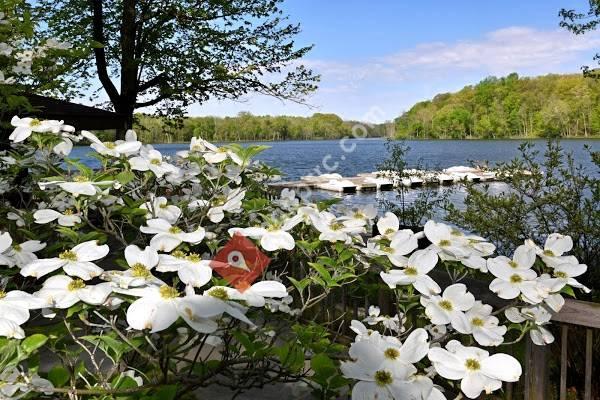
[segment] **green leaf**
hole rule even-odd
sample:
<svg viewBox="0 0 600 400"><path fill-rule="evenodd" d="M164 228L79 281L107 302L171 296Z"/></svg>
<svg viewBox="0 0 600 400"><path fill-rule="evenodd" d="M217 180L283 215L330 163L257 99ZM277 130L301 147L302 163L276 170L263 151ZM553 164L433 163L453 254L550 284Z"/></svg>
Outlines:
<svg viewBox="0 0 600 400"><path fill-rule="evenodd" d="M123 171L118 174L115 177L117 181L124 185L130 182L135 179L135 174L131 171Z"/></svg>
<svg viewBox="0 0 600 400"><path fill-rule="evenodd" d="M54 366L48 373L48 379L52 382L55 387L61 387L67 383L70 379L70 375L67 369L62 366Z"/></svg>
<svg viewBox="0 0 600 400"><path fill-rule="evenodd" d="M565 285L560 291L560 293L563 293L571 297L576 298L575 292L571 286Z"/></svg>
<svg viewBox="0 0 600 400"><path fill-rule="evenodd" d="M34 334L24 339L21 343L21 347L25 353L31 353L42 346L48 341L48 337L43 334Z"/></svg>

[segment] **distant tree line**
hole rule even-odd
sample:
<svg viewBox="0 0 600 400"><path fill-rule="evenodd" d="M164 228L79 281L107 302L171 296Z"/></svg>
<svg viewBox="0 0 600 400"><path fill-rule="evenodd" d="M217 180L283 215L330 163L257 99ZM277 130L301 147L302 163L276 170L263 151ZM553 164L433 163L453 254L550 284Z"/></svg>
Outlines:
<svg viewBox="0 0 600 400"><path fill-rule="evenodd" d="M467 86L458 92L440 94L430 100L417 103L394 121L396 136L407 138L498 138L521 137L587 137L600 135L600 81L577 75L549 75L531 78L523 78L514 73L502 78L490 77L473 86Z"/></svg>
<svg viewBox="0 0 600 400"><path fill-rule="evenodd" d="M143 141L152 143L189 141L193 136L198 136L211 141L246 141L334 139L352 135L355 124L361 124L357 134L363 135L365 131L369 137L386 136L386 125L371 125L354 121L345 121L335 114L316 113L309 117L285 116L256 116L247 112L243 112L234 117L190 117L179 120L169 120L142 114L136 114L136 122L134 128Z"/></svg>

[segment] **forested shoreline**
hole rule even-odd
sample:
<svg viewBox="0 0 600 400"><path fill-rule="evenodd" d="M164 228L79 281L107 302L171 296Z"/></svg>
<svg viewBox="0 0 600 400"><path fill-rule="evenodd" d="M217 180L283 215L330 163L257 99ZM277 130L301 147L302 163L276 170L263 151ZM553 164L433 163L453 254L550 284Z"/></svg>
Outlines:
<svg viewBox="0 0 600 400"><path fill-rule="evenodd" d="M392 126L383 124L372 125L355 121L345 121L335 114L316 113L309 117L287 116L257 116L244 112L234 117L190 117L168 123L163 119L137 113L135 129L143 140L155 143L164 142L168 143L189 141L193 136L199 136L211 141L251 141L274 140L303 140L336 139L351 136L354 128L358 135L362 135L366 133L368 137L379 137L388 135L392 132L385 132ZM359 128L353 127L358 124Z"/></svg>
<svg viewBox="0 0 600 400"><path fill-rule="evenodd" d="M369 124L357 121L345 121L334 113L316 113L309 117L291 116L258 116L244 111L233 117L190 117L170 121L143 114L136 114L135 128L143 140L155 143L187 142L194 136L200 136L208 140L223 141L307 140L334 139L351 136L355 126L360 126L358 133L366 132L368 137L391 137L413 139L488 139L552 137L572 138L579 137L600 137L600 81L577 74L560 75L554 74L536 77L520 77L514 73L504 77L488 77L477 84L467 86L457 92L439 94L430 100L419 102L392 122L381 124Z"/></svg>
<svg viewBox="0 0 600 400"><path fill-rule="evenodd" d="M459 139L480 138L493 139L498 138L567 137L588 137L600 135L600 80L584 77L580 74L560 75L554 74L530 78L519 76L515 73L502 78L490 77L475 85L467 86L455 93L442 93L430 100L419 102L394 121L396 136L402 138L448 138Z"/></svg>

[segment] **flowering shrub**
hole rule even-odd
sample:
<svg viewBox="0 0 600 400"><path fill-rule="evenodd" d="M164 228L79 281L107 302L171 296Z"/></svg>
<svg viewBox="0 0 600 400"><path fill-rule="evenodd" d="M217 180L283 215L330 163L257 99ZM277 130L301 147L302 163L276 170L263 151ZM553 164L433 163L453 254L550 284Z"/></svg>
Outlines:
<svg viewBox="0 0 600 400"><path fill-rule="evenodd" d="M421 233L399 228L398 217L388 212L376 222L379 235L365 239L376 215L373 206L336 215L328 210L328 203L304 204L289 189L274 197L265 184L278 172L251 159L265 147L217 146L195 137L188 149L170 157L139 141L131 130L124 141L102 142L89 132L79 132L59 121L13 118L12 149L0 157L3 230L0 236L0 258L4 287L0 294L0 392L5 398L56 396L103 398L172 398L214 383L239 391L275 382L296 382L327 398L352 388L352 398L441 399L461 391L470 399L500 389L503 382L516 382L523 372L517 359L501 352L502 346L521 340L527 333L538 346L554 341L546 326L565 303L561 293L574 295L572 288L587 290L576 278L588 268L568 253L573 245L570 237L552 233L542 248L528 240L511 257L494 256L495 247L484 239L429 220ZM332 341L326 327L308 321L312 309L342 286L358 287L373 274L395 299L396 316L385 316L376 305L365 311L365 320L349 322L355 338L349 349ZM234 237L242 235L254 242L271 260L257 283L233 287L216 272L210 261ZM487 282L505 306L497 310L479 300L464 282L468 276ZM89 145L94 168L68 156L76 141ZM430 244L419 249L419 240L425 238ZM248 268L236 260L231 267Z"/></svg>

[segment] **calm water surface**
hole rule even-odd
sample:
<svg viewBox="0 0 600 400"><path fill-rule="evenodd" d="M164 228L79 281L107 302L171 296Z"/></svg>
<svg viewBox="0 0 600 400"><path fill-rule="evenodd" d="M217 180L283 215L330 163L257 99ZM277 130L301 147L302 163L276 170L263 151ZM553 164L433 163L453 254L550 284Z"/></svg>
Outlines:
<svg viewBox="0 0 600 400"><path fill-rule="evenodd" d="M378 166L388 157L384 139L351 139L345 140L260 142L271 147L256 158L282 170L284 180L296 180L305 175L315 175L330 172L336 172L346 176L354 176L359 173L376 171ZM522 140L422 140L405 142L410 148L407 158L408 166L421 166L431 168L443 168L460 165L468 165L472 161L479 163L487 162L491 165L512 159L518 155L518 148ZM593 151L600 151L600 140L573 139L560 142L566 151L572 152L577 162L594 174L598 173L584 147L587 144ZM393 199L394 192L383 192L378 194L369 193L365 194L342 195L345 204L355 205L373 202L374 197ZM186 144L159 144L154 146L165 155L174 155L177 151L189 148ZM80 157L92 166L94 161L85 156L92 150L87 147L78 147L73 150L72 157ZM546 145L546 140L530 140L542 153ZM459 204L464 196L459 188L452 196L453 201ZM491 187L496 190L501 190L503 185L496 183ZM334 194L322 193L321 195L334 196ZM414 189L413 195L421 189ZM243 143L247 145L255 143Z"/></svg>

